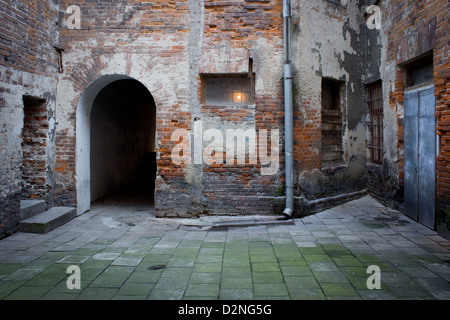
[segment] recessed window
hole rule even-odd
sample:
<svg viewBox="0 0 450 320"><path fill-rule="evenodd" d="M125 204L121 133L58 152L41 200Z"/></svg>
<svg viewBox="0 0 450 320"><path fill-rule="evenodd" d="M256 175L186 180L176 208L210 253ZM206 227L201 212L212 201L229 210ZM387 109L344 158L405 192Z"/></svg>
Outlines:
<svg viewBox="0 0 450 320"><path fill-rule="evenodd" d="M252 78L247 76L246 77L230 76L222 76L218 77L203 77L203 88L204 104L208 105L223 106L240 106L253 104L253 97Z"/></svg>
<svg viewBox="0 0 450 320"><path fill-rule="evenodd" d="M47 141L49 126L48 119L47 100L40 98L26 95L23 96L24 116L22 135L22 196L25 198L39 198L45 195L48 190L46 186L47 168Z"/></svg>
<svg viewBox="0 0 450 320"><path fill-rule="evenodd" d="M406 73L406 87L421 85L425 83L429 82L433 80L433 75L434 71L433 64L433 55L427 55L427 56L409 64L405 65Z"/></svg>
<svg viewBox="0 0 450 320"><path fill-rule="evenodd" d="M322 153L321 151L322 168L342 165L343 161L342 137L343 125L343 121L341 108L342 102L342 95L343 83L339 81L324 78L322 81Z"/></svg>
<svg viewBox="0 0 450 320"><path fill-rule="evenodd" d="M345 8L347 7L347 4L348 0L326 0L327 2L336 6L336 7Z"/></svg>
<svg viewBox="0 0 450 320"><path fill-rule="evenodd" d="M382 164L383 158L383 107L382 88L382 84L381 80L367 85L367 102L369 109L369 113L370 117L369 121L368 126L370 132L369 151L370 149L371 159L372 163L378 164Z"/></svg>

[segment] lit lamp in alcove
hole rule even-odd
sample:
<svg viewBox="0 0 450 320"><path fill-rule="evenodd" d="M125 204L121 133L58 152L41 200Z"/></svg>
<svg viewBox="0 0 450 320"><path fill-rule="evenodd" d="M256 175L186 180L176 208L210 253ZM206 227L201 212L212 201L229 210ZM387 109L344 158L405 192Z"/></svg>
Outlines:
<svg viewBox="0 0 450 320"><path fill-rule="evenodd" d="M246 100L245 99L245 98L244 94L240 91L235 91L233 95L234 97L234 102L237 103L241 103Z"/></svg>

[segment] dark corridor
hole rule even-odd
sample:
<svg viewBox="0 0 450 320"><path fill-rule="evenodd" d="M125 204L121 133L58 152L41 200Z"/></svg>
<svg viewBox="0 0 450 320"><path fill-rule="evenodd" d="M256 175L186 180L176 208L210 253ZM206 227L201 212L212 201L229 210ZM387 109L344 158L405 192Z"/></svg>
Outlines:
<svg viewBox="0 0 450 320"><path fill-rule="evenodd" d="M149 91L137 80L119 80L110 84L100 91L93 104L91 115L91 134L90 138L91 148L90 162L91 170L91 202L109 196L131 199L130 197L140 201L154 202L154 185L156 174L155 129L156 122L155 118L156 114L154 101Z"/></svg>

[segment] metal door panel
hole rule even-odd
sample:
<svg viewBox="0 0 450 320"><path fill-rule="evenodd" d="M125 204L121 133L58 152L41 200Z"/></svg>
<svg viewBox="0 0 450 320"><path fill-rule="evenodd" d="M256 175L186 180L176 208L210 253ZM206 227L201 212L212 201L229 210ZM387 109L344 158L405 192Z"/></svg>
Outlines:
<svg viewBox="0 0 450 320"><path fill-rule="evenodd" d="M434 92L435 92L434 88L430 88L422 91L419 91L419 115L420 117L425 116L430 116L434 117L435 115L435 99ZM436 128L434 124L433 126L429 128Z"/></svg>
<svg viewBox="0 0 450 320"><path fill-rule="evenodd" d="M435 176L436 172L435 168L436 162L436 136L435 103L434 90L428 90L420 92L419 107L419 168L418 172L419 190L419 222L430 228L434 228L435 222L435 210L436 182Z"/></svg>
<svg viewBox="0 0 450 320"><path fill-rule="evenodd" d="M405 93L404 98L404 110L405 118L412 117L417 117L418 115L418 102L419 98L418 93L417 91L411 91L413 92L409 92Z"/></svg>
<svg viewBox="0 0 450 320"><path fill-rule="evenodd" d="M417 173L418 165L417 167L418 151L418 93L416 92L405 93L405 104L404 135L404 170L405 188L404 193L405 213L414 220L417 220L418 216L418 178Z"/></svg>
<svg viewBox="0 0 450 320"><path fill-rule="evenodd" d="M418 151L418 138L417 134L418 130L418 117L410 117L405 119L404 136L404 153L405 161L404 165L405 187L404 193L405 209L406 214L413 219L417 221L418 213L418 180L417 171L418 167L417 165Z"/></svg>
<svg viewBox="0 0 450 320"><path fill-rule="evenodd" d="M436 131L434 87L418 89L405 93L404 152L405 192L405 211L408 216L430 228L434 229L435 221L435 203L436 191L435 187L436 175L435 167L436 163Z"/></svg>

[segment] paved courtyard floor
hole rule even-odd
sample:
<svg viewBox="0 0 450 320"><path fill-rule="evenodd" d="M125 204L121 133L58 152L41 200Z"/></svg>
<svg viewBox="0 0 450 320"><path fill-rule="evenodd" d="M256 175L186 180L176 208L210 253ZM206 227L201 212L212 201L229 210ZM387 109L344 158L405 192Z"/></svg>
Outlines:
<svg viewBox="0 0 450 320"><path fill-rule="evenodd" d="M360 199L303 219L296 219L289 223L259 224L250 227L212 228L219 218L204 218L200 220L156 219L148 207L124 203L95 204L90 211L78 217L69 223L45 235L18 233L0 241L0 299L12 300L31 299L79 299L83 300L138 299L166 300L199 299L249 300L254 299L384 299L429 299L450 300L450 242L398 212L385 207L369 196ZM66 283L76 284L72 273L66 273L71 264L80 267L80 289L69 289ZM369 290L367 283L376 284L372 273L367 273L369 266L379 266L381 285L380 289ZM243 218L229 217L233 222ZM260 217L251 217L257 222Z"/></svg>

